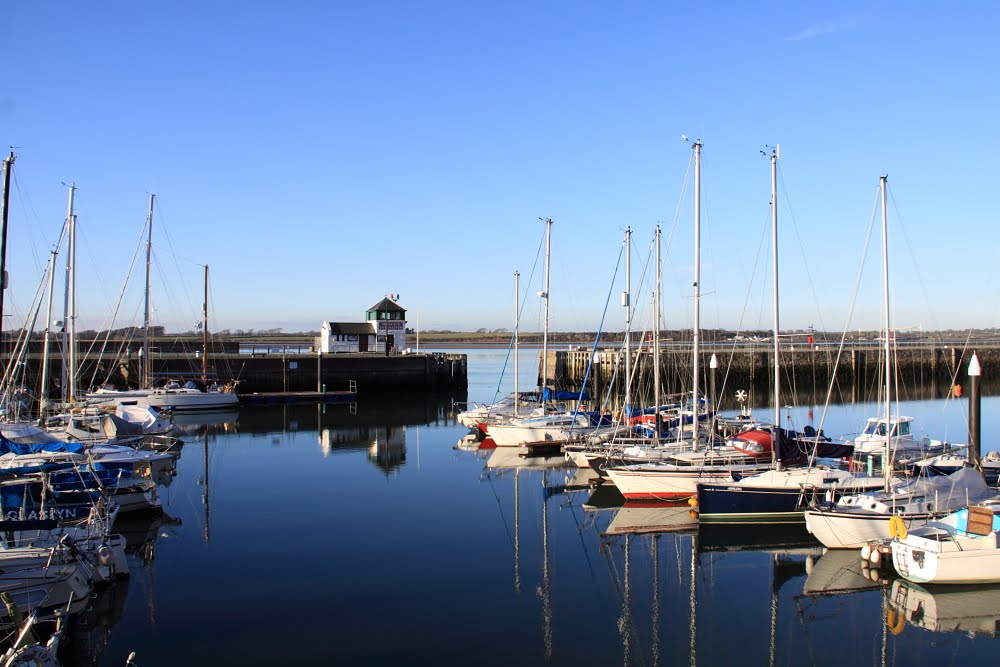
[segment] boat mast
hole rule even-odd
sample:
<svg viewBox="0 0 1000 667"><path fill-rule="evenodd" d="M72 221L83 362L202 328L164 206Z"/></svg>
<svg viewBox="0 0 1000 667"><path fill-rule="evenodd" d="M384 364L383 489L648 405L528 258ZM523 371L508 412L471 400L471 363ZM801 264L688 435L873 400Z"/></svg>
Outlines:
<svg viewBox="0 0 1000 667"><path fill-rule="evenodd" d="M150 194L147 221L147 236L146 253L144 310L142 360L142 366L140 376L141 387L149 387L151 370L149 338L150 320L150 285L151 263L151 242L153 223L153 214L155 194Z"/></svg>
<svg viewBox="0 0 1000 667"><path fill-rule="evenodd" d="M59 245L61 245L61 236L59 242L51 252L51 256L49 264L48 289L48 301L43 339L42 362L41 376L39 392L39 418L43 419L47 407L48 399L49 367L49 355L54 289L54 277Z"/></svg>
<svg viewBox="0 0 1000 667"><path fill-rule="evenodd" d="M9 156L3 160L3 178L2 212L0 212L0 334L2 334L2 322L4 302L4 294L7 286L6 271L7 233L8 228L10 184L12 169L15 158L14 153L10 152Z"/></svg>
<svg viewBox="0 0 1000 667"><path fill-rule="evenodd" d="M625 233L626 258L625 269L625 290L622 298L625 311L625 337L624 341L625 369L625 385L624 402L626 410L630 407L631 399L630 400L632 374L631 361L630 338L631 316L631 300L630 296L631 286L631 251L631 228L627 227Z"/></svg>
<svg viewBox="0 0 1000 667"><path fill-rule="evenodd" d="M71 183L69 187L67 223L68 235L66 274L65 279L63 333L62 340L63 344L62 385L62 399L65 404L75 399L76 358L75 315L75 235L76 217L74 212L75 184Z"/></svg>
<svg viewBox="0 0 1000 667"><path fill-rule="evenodd" d="M514 275L515 295L514 304L514 415L518 417L519 409L519 341L519 314L520 310L519 299L519 272L515 270Z"/></svg>
<svg viewBox="0 0 1000 667"><path fill-rule="evenodd" d="M781 466L781 459L779 451L781 418L780 383L779 305L778 243L777 210L777 161L780 155L780 146L776 146L771 152L770 158L771 166L771 199L772 219L773 323L773 340L774 368L773 387L774 421L772 444L772 459L779 470Z"/></svg>
<svg viewBox="0 0 1000 667"><path fill-rule="evenodd" d="M208 366L207 362L208 344L208 289L209 265L204 265L204 289L203 312L203 321L202 376L202 382L207 388L208 378Z"/></svg>
<svg viewBox="0 0 1000 667"><path fill-rule="evenodd" d="M552 219L548 217L545 221L546 227L546 246L545 267L544 290L540 295L544 302L543 329L542 366L542 383L541 388L544 396L548 378L548 368L547 345L549 322L549 300L550 278L550 250Z"/></svg>
<svg viewBox="0 0 1000 667"><path fill-rule="evenodd" d="M886 441L883 464L884 489L887 493L890 489L891 473L891 426L891 382L892 378L890 336L891 331L889 297L888 233L886 201L886 194L887 176L883 174L880 178L880 191L882 214L883 270L883 302L885 373L885 397L886 423L885 437Z"/></svg>
<svg viewBox="0 0 1000 667"><path fill-rule="evenodd" d="M693 359L693 426L692 449L697 449L699 441L699 367L700 345L700 214L701 166L701 151L702 145L700 140L696 140L693 145L695 160L694 199L694 280Z"/></svg>
<svg viewBox="0 0 1000 667"><path fill-rule="evenodd" d="M659 224L655 228L655 255L656 271L654 303L653 350L654 382L654 446L659 444L661 400L660 395L660 341L659 337L661 324L660 317L661 287L661 260L660 256L661 238L661 230Z"/></svg>

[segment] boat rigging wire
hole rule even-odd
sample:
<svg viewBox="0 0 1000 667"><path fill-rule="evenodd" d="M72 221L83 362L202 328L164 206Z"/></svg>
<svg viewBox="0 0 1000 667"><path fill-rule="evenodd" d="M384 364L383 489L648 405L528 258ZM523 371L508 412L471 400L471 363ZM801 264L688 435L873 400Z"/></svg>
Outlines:
<svg viewBox="0 0 1000 667"><path fill-rule="evenodd" d="M503 381L513 348L516 333L512 335L502 367L497 386L491 404L496 403L500 395ZM524 297L529 293L527 291L533 280L544 245L545 234L543 234L537 250L535 259L525 287ZM522 298L521 297L519 309L517 315L517 323L521 321L527 298Z"/></svg>

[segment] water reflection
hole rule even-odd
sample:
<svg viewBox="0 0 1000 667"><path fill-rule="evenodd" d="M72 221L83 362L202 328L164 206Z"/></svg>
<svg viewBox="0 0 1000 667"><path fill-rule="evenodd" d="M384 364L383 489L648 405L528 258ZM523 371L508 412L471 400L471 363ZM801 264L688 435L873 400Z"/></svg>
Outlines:
<svg viewBox="0 0 1000 667"><path fill-rule="evenodd" d="M235 430L237 421L239 417L239 409L220 411L198 411L174 413L172 417L174 423L182 433L189 436L200 435L206 432L219 433L231 432Z"/></svg>
<svg viewBox="0 0 1000 667"><path fill-rule="evenodd" d="M928 588L900 579L893 582L889 599L890 612L885 623L894 634L902 633L906 624L936 632L961 632L993 638L1000 634L1000 586L943 586Z"/></svg>
<svg viewBox="0 0 1000 667"><path fill-rule="evenodd" d="M880 587L879 574L877 570L873 572L860 557L858 550L827 550L817 557L811 557L807 563L808 575L802 589L803 595L839 595L871 590Z"/></svg>
<svg viewBox="0 0 1000 667"><path fill-rule="evenodd" d="M891 605L908 624L930 629L931 619L955 619L936 597L917 603L919 595L871 578L853 552L824 552L800 527L698 527L685 506L627 503L612 485L598 484L592 471L569 466L562 456L537 457L516 449L481 449L482 442L461 441L466 430L452 420L450 398L420 396L414 400L362 401L357 404L266 406L193 429L167 497L167 514L117 526L126 535L132 572L124 615L103 651L103 664L121 665L129 651L137 651L139 665L176 664L182 655L196 655L213 664L284 664L281 647L245 642L245 629L261 622L261 599L269 609L296 609L294 614L265 614L269 635L283 637L324 636L322 647L300 642L297 649L306 662L323 662L333 644L343 662L558 665L599 664L649 665L942 663L992 658L992 636L976 630L975 640L966 639L967 625L934 621L944 636L919 631L894 634L885 623ZM319 576L301 575L303 554L319 555ZM209 627L190 615L192 607L214 622ZM500 641L483 642L484 623Z"/></svg>
<svg viewBox="0 0 1000 667"><path fill-rule="evenodd" d="M648 503L644 505L635 504L617 509L606 529L606 535L676 532L690 532L698 529L698 519L686 502L675 502L671 503Z"/></svg>
<svg viewBox="0 0 1000 667"><path fill-rule="evenodd" d="M66 667L79 667L99 665L109 642L114 628L122 618L128 593L129 579L125 578L95 592L85 610L70 617L65 636L59 650L60 663Z"/></svg>

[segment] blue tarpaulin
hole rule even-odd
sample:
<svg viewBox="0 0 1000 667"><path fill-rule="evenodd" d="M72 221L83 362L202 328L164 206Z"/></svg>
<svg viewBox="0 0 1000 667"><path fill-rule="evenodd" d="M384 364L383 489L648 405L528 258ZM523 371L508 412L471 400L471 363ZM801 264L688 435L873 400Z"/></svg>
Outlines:
<svg viewBox="0 0 1000 667"><path fill-rule="evenodd" d="M86 446L82 443L49 442L41 443L17 443L12 441L0 434L0 454L12 453L16 455L21 455L34 454L44 452L56 453L65 452L77 454L82 454Z"/></svg>
<svg viewBox="0 0 1000 667"><path fill-rule="evenodd" d="M582 393L578 391L554 390L547 387L543 389L543 400L589 400L591 396L586 392Z"/></svg>

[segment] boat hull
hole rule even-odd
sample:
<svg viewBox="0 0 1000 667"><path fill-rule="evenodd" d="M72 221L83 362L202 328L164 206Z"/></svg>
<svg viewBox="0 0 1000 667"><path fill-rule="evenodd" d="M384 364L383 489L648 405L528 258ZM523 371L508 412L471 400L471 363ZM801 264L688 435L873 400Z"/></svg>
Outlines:
<svg viewBox="0 0 1000 667"><path fill-rule="evenodd" d="M702 484L697 489L699 522L735 523L804 523L803 511L814 498L815 491L796 488L759 488L727 484Z"/></svg>
<svg viewBox="0 0 1000 667"><path fill-rule="evenodd" d="M889 526L890 515L874 513L848 512L835 510L809 509L804 512L807 530L826 547L832 549L860 549L871 541L887 540L891 537ZM925 524L930 515L902 517L908 530Z"/></svg>
<svg viewBox="0 0 1000 667"><path fill-rule="evenodd" d="M159 410L185 411L206 410L222 410L238 407L239 399L237 394L228 392L202 391L179 389L156 389L118 392L97 392L84 396L89 401L106 405L137 405L153 407Z"/></svg>
<svg viewBox="0 0 1000 667"><path fill-rule="evenodd" d="M605 471L625 499L686 499L696 496L698 484L732 482L732 471L723 469L717 470L706 470L674 468L665 466L664 469L638 468L610 468Z"/></svg>
<svg viewBox="0 0 1000 667"><path fill-rule="evenodd" d="M1000 555L994 539L994 549L967 551L947 551L941 552L925 551L917 546L896 542L892 544L892 563L896 570L904 579L920 584L1000 584Z"/></svg>

